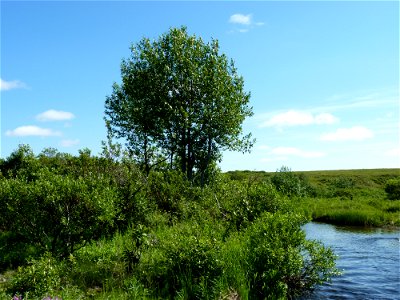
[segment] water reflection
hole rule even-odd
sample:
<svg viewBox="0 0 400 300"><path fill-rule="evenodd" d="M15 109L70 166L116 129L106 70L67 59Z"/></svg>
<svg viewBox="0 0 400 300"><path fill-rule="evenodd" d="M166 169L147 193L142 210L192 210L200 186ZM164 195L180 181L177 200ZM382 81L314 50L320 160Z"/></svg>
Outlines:
<svg viewBox="0 0 400 300"><path fill-rule="evenodd" d="M317 223L309 223L304 226L308 239L312 239L319 240L327 246L332 247L334 251L339 257L337 262L337 266L344 274L339 277L333 278L332 283L318 287L312 294L302 299L400 299L400 230L374 229L369 229L339 226Z"/></svg>

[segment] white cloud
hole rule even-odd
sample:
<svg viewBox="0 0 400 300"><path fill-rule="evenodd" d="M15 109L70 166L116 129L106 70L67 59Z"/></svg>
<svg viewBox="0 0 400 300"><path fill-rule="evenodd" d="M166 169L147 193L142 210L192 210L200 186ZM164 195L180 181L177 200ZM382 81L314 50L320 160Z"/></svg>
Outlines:
<svg viewBox="0 0 400 300"><path fill-rule="evenodd" d="M8 81L6 81L0 78L0 91L5 91L13 89L24 88L26 88L26 84L18 80Z"/></svg>
<svg viewBox="0 0 400 300"><path fill-rule="evenodd" d="M70 120L74 118L75 117L73 113L63 111L59 111L51 109L49 110L37 115L36 118L39 121L45 122L48 121L59 121Z"/></svg>
<svg viewBox="0 0 400 300"><path fill-rule="evenodd" d="M76 139L72 140L63 140L60 142L60 146L65 147L71 147L79 144L79 139Z"/></svg>
<svg viewBox="0 0 400 300"><path fill-rule="evenodd" d="M38 136L42 137L55 136L62 136L61 132L52 130L47 128L43 128L36 126L30 125L26 125L28 126L22 126L18 127L13 130L10 130L6 131L6 135L9 136L17 136L21 137L28 136Z"/></svg>
<svg viewBox="0 0 400 300"><path fill-rule="evenodd" d="M292 147L277 147L272 149L270 153L274 155L283 156L293 156L305 158L317 158L325 156L325 153L314 151L308 151L302 150L298 148Z"/></svg>
<svg viewBox="0 0 400 300"><path fill-rule="evenodd" d="M231 23L245 25L250 25L252 21L252 15L250 14L246 15L240 14L234 14L230 16L229 21Z"/></svg>
<svg viewBox="0 0 400 300"><path fill-rule="evenodd" d="M319 124L317 125L326 124L331 124L335 123L340 120L331 114L327 113L323 113L316 115L311 114L313 113L308 112L292 110L288 111L283 113L277 114L261 124L260 127L280 127L293 126L304 125Z"/></svg>
<svg viewBox="0 0 400 300"><path fill-rule="evenodd" d="M230 16L229 21L231 23L236 25L236 28L228 32L233 33L237 32L241 33L245 33L254 28L254 27L263 26L265 22L255 22L254 23L252 14L246 14L248 15L238 13Z"/></svg>
<svg viewBox="0 0 400 300"><path fill-rule="evenodd" d="M369 129L362 126L354 126L356 127L346 128L340 128L338 129L334 132L322 134L320 138L323 141L360 141L374 137L374 133Z"/></svg>

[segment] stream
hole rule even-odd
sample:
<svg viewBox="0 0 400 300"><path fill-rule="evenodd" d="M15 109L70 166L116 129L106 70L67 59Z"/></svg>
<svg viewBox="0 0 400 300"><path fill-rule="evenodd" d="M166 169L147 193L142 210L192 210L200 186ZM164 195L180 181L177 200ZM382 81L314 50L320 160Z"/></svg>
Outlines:
<svg viewBox="0 0 400 300"><path fill-rule="evenodd" d="M312 222L307 224L303 227L306 233L308 239L320 240L324 245L332 248L339 257L336 262L338 269L342 271L342 275L332 279L332 282L317 287L310 295L300 298L309 300L316 299L369 299L373 300L384 299L400 299L400 230L370 229L340 226Z"/></svg>

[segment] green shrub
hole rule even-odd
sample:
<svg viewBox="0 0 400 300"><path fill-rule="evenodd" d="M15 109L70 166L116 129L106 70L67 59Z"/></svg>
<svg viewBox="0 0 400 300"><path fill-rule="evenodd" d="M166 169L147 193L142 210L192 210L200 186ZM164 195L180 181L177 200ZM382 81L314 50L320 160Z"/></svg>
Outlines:
<svg viewBox="0 0 400 300"><path fill-rule="evenodd" d="M70 278L73 284L84 290L89 290L94 293L96 291L100 292L109 291L115 289L125 289L124 279L128 278L132 278L132 274L137 264L140 257L140 245L145 237L145 229L141 226L133 226L122 233L118 232L114 234L112 238L107 237L94 241L78 250L70 257L73 267L70 273Z"/></svg>
<svg viewBox="0 0 400 300"><path fill-rule="evenodd" d="M266 182L249 183L236 181L225 181L227 182L222 182L216 187L214 187L215 192L214 197L214 203L216 203L220 212L220 216L227 225L226 225L228 233L233 230L240 230L245 228L258 217L261 213L266 212L274 213L278 211L283 211L287 212L292 210L290 201L285 197L278 193L270 183Z"/></svg>
<svg viewBox="0 0 400 300"><path fill-rule="evenodd" d="M186 299L205 299L212 289L213 282L222 273L222 267L221 263L218 259L221 238L214 228L205 226L194 223L180 223L172 227L163 230L154 235L149 235L146 242L147 246L146 251L142 253L137 269L137 274L146 287L156 292L156 296L163 298L172 298L180 294L186 295Z"/></svg>
<svg viewBox="0 0 400 300"><path fill-rule="evenodd" d="M394 179L390 179L386 182L385 191L387 194L388 199L393 200L400 200L400 178L396 178Z"/></svg>
<svg viewBox="0 0 400 300"><path fill-rule="evenodd" d="M324 196L331 198L333 198L337 197L343 200L347 199L352 200L354 196L355 188L355 182L353 178L346 176L337 176L328 181L326 194Z"/></svg>
<svg viewBox="0 0 400 300"><path fill-rule="evenodd" d="M296 196L301 197L309 195L315 195L316 192L314 188L309 184L307 179L304 174L298 175L292 172L290 168L283 166L271 177L271 182L279 192L290 197Z"/></svg>
<svg viewBox="0 0 400 300"><path fill-rule="evenodd" d="M352 188L356 185L355 184L354 180L350 177L343 176L339 176L335 178L330 182L330 184L331 186L338 189L347 189Z"/></svg>
<svg viewBox="0 0 400 300"><path fill-rule="evenodd" d="M125 230L132 224L144 223L146 217L154 208L154 204L151 204L146 194L147 180L137 167L131 161L123 161L122 163L111 163L107 171L110 178L110 184L108 185L115 187L119 195L118 208L118 213L116 220L119 230Z"/></svg>
<svg viewBox="0 0 400 300"><path fill-rule="evenodd" d="M17 150L13 151L10 156L5 159L0 166L0 170L3 176L7 178L14 178L18 176L23 176L27 181L32 180L36 178L36 173L41 167L39 161L35 159L34 153L29 145L20 145Z"/></svg>
<svg viewBox="0 0 400 300"><path fill-rule="evenodd" d="M290 277L299 275L302 267L302 258L299 250L305 240L305 233L299 228L303 220L299 217L284 215L266 213L251 225L246 232L245 239L246 262L249 268L247 272L249 275L251 298L284 298L288 293Z"/></svg>
<svg viewBox="0 0 400 300"><path fill-rule="evenodd" d="M2 212L0 219L0 228L22 237L28 244L37 246L42 252L49 251L56 256L66 256L92 239L96 238L108 232L113 224L116 213L117 194L113 188L105 184L101 176L74 179L69 176L54 175L42 169L36 180L27 182L24 178L9 179L0 181L0 208Z"/></svg>
<svg viewBox="0 0 400 300"><path fill-rule="evenodd" d="M320 243L307 241L301 227L305 220L301 215L277 213L273 214L266 212L257 219L242 233L238 232L229 238L223 248L222 255L224 262L224 276L225 287L231 287L234 291L238 292L243 299L284 299L299 295L308 289L312 289L314 285L324 282L337 273L334 264L335 258L331 250L323 247Z"/></svg>
<svg viewBox="0 0 400 300"><path fill-rule="evenodd" d="M44 297L48 295L54 296L59 295L61 288L67 284L62 280L65 275L66 268L64 264L57 261L52 257L50 253L47 253L37 260L32 260L26 267L19 267L17 273L12 279L11 283L6 292L12 295L20 295L24 298L38 297Z"/></svg>
<svg viewBox="0 0 400 300"><path fill-rule="evenodd" d="M0 272L2 269L5 270L11 268L15 268L27 262L29 258L38 256L40 252L34 245L29 244L29 240L22 236L9 231L5 232L0 232Z"/></svg>
<svg viewBox="0 0 400 300"><path fill-rule="evenodd" d="M134 277L133 277L126 279L124 282L124 290L127 294L127 299L148 299L150 294L149 290L145 288L141 282Z"/></svg>
<svg viewBox="0 0 400 300"><path fill-rule="evenodd" d="M151 202L155 203L160 210L164 211L173 215L180 215L178 202L185 200L185 196L188 188L189 188L189 184L184 178L182 173L175 171L171 171L167 172L154 172L150 173L148 180L146 195Z"/></svg>

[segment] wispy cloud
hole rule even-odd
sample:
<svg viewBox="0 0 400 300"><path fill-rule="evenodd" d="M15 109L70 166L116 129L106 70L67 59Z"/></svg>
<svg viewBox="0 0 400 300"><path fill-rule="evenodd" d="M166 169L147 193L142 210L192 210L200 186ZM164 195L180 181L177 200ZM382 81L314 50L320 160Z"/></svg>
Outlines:
<svg viewBox="0 0 400 300"><path fill-rule="evenodd" d="M68 140L63 140L60 142L60 146L65 147L71 147L79 144L80 140L78 139L70 140L66 139Z"/></svg>
<svg viewBox="0 0 400 300"><path fill-rule="evenodd" d="M340 128L338 129L334 132L329 133L325 133L321 135L320 140L325 141L363 141L363 140L372 138L374 135L373 131L365 127L361 126L353 126L355 127L347 128Z"/></svg>
<svg viewBox="0 0 400 300"><path fill-rule="evenodd" d="M42 122L53 121L61 121L70 120L74 118L75 117L73 113L63 111L59 111L51 109L37 115L36 118L37 120Z"/></svg>
<svg viewBox="0 0 400 300"><path fill-rule="evenodd" d="M229 23L236 25L236 29L234 30L229 31L232 32L237 32L244 33L248 32L251 28L253 28L257 26L263 26L265 22L261 22L257 21L257 22L253 21L253 15L251 14L245 14L238 13L231 15L229 19Z"/></svg>
<svg viewBox="0 0 400 300"><path fill-rule="evenodd" d="M399 96L398 87L390 88L383 90L370 91L366 91L362 93L352 94L348 94L334 95L325 100L326 105L314 109L318 110L332 111L345 110L358 109L363 108L367 108L398 107L399 103L398 100Z"/></svg>
<svg viewBox="0 0 400 300"><path fill-rule="evenodd" d="M8 81L6 81L0 78L0 91L5 91L14 89L25 88L27 87L26 84L18 80Z"/></svg>
<svg viewBox="0 0 400 300"><path fill-rule="evenodd" d="M234 14L230 16L229 21L231 23L245 25L250 25L252 22L252 15L250 14L245 15L243 14L237 13L239 14Z"/></svg>
<svg viewBox="0 0 400 300"><path fill-rule="evenodd" d="M9 136L19 137L34 136L44 137L55 136L61 136L62 134L61 132L46 128L42 128L37 126L32 125L28 125L26 126L22 126L15 128L16 129L6 131L6 135Z"/></svg>
<svg viewBox="0 0 400 300"><path fill-rule="evenodd" d="M334 124L340 120L331 114L327 113L313 114L309 112L292 110L282 113L277 114L273 116L259 125L259 127L283 127L305 125L310 125L315 124L319 125L326 124Z"/></svg>

